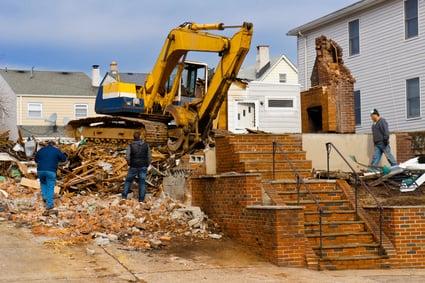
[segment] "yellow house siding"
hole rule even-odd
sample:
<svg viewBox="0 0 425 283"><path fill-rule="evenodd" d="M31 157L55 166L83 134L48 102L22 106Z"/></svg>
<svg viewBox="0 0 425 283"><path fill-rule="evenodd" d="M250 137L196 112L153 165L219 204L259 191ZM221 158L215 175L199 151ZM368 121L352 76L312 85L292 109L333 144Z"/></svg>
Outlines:
<svg viewBox="0 0 425 283"><path fill-rule="evenodd" d="M53 113L57 113L57 125L60 126L64 125L64 119L67 118L71 120L75 118L75 104L88 104L88 117L96 115L94 108L95 104L95 97L59 97L37 96L19 96L17 99L17 106L18 124L26 126L46 126L50 124L44 120L49 118ZM30 118L28 114L28 103L41 103L42 107L42 114L41 118Z"/></svg>

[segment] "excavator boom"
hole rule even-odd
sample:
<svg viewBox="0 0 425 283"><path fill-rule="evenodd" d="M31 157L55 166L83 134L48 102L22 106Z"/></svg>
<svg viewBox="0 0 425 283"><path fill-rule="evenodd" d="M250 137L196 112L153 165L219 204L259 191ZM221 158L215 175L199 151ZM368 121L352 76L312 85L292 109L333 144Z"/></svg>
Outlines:
<svg viewBox="0 0 425 283"><path fill-rule="evenodd" d="M102 121L101 118L81 120L75 120L70 123L76 136L82 135L100 140L107 133L110 140L115 128L121 123L124 127L116 132L122 137L128 138L133 131L143 127L146 136L155 135L148 129L159 129L162 122L168 128L167 141L167 152L186 152L192 148L201 141L205 141L208 137L213 121L217 116L231 84L234 80L249 50L254 26L250 23L244 23L239 26L226 26L222 23L207 24L185 23L170 31L153 68L143 86L133 85L119 81L101 86L96 101L96 113L101 114L112 115L116 118L104 118L104 123L100 126L92 121ZM218 53L220 60L214 71L212 78L208 82L208 87L205 86L206 91L185 105L176 105L175 101L181 87L183 72L186 67L186 56L190 51ZM227 28L240 28L231 38L221 35L212 34L206 31L223 30ZM158 135L157 144L162 143L164 134ZM97 126L92 128L91 123Z"/></svg>

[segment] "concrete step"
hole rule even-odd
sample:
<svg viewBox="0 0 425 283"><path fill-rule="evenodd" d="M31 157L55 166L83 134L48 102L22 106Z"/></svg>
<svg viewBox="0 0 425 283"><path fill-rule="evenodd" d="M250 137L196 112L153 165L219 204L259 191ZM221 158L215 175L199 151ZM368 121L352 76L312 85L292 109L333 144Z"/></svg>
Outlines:
<svg viewBox="0 0 425 283"><path fill-rule="evenodd" d="M255 160L260 161L271 161L273 158L272 150L260 151L245 150L235 151L235 156L236 160L244 161L247 160L251 161ZM290 152L285 156L281 154L279 154L275 155L275 161L285 161L289 159L290 160L306 160L306 152L301 150L295 150Z"/></svg>
<svg viewBox="0 0 425 283"><path fill-rule="evenodd" d="M351 244L358 243L356 244L370 243L374 243L374 239L372 234L367 231L363 231L359 232L346 232L326 233L322 233L322 237L323 245L332 245L347 244ZM306 236L310 242L314 246L318 246L320 242L320 233L315 233L313 234L306 234Z"/></svg>
<svg viewBox="0 0 425 283"><path fill-rule="evenodd" d="M273 141L284 144L286 143L297 142L302 142L302 136L300 135L284 135L262 134L244 134L242 135L237 135L227 136L226 138L228 142L233 143L250 142L265 143L267 142L272 143Z"/></svg>
<svg viewBox="0 0 425 283"><path fill-rule="evenodd" d="M304 179L304 182L307 188L303 185L301 185L300 189L307 192L307 189L313 193L316 192L330 192L334 191L336 193L341 193L342 191L336 188L336 180L326 180L308 179ZM293 179L278 179L270 181L265 181L264 184L271 187L279 192L293 192L297 190L297 185L296 180L292 178Z"/></svg>
<svg viewBox="0 0 425 283"><path fill-rule="evenodd" d="M325 257L319 260L321 269L333 270L354 269L387 269L392 267L388 262L388 256L370 255L366 256L335 256Z"/></svg>
<svg viewBox="0 0 425 283"><path fill-rule="evenodd" d="M266 161L250 160L246 160L242 162L240 162L241 166L245 171L248 170L272 170L273 168L273 162L270 160ZM294 169L299 170L312 170L312 163L311 161L303 160L291 160L292 165ZM275 163L275 169L278 170L282 170L291 169L291 165L289 162L285 161L279 161Z"/></svg>
<svg viewBox="0 0 425 283"><path fill-rule="evenodd" d="M334 210L332 211L325 211L322 215L322 221L326 221L330 222L335 221L354 221L355 219L355 211L353 210ZM308 211L306 212L305 213L305 222L318 222L319 220L319 213L316 211Z"/></svg>
<svg viewBox="0 0 425 283"><path fill-rule="evenodd" d="M349 244L326 245L322 247L322 257L342 257L363 256L377 256L379 252L379 243L351 243ZM320 246L316 246L312 248L318 256L320 253Z"/></svg>
<svg viewBox="0 0 425 283"><path fill-rule="evenodd" d="M340 221L328 222L326 221L322 223L322 231L326 233L350 232L360 232L365 231L365 226L363 221ZM308 235L309 234L319 233L320 229L319 224L319 222L307 222L309 223L305 223L305 231Z"/></svg>
<svg viewBox="0 0 425 283"><path fill-rule="evenodd" d="M352 209L349 201L347 200L318 200L320 206L324 208L324 210L328 211L341 210L350 210ZM298 203L297 201L286 201L286 205L300 205L305 207L305 211L317 211L317 203L313 200L300 200L299 204Z"/></svg>
<svg viewBox="0 0 425 283"><path fill-rule="evenodd" d="M338 200L345 199L345 197L342 192L341 190L325 190L321 191L311 191L311 194L315 197L322 200ZM292 190L294 191L280 192L282 191L277 192L277 194L287 201L296 201L298 197L298 194L296 190ZM311 195L307 191L300 189L300 199L303 200L307 200L311 199Z"/></svg>
<svg viewBox="0 0 425 283"><path fill-rule="evenodd" d="M235 151L251 151L255 152L260 151L271 151L273 150L273 146L272 142L239 142L237 143L233 142L228 143L230 144ZM281 154L287 152L297 151L301 151L302 149L302 143L300 142L286 142L282 145L284 146L279 146L275 148L276 155L277 154Z"/></svg>
<svg viewBox="0 0 425 283"><path fill-rule="evenodd" d="M288 169L279 169L281 170L276 170L275 173L274 178L277 179L287 179L291 178L294 179L296 178L295 174L292 170ZM244 172L249 173L260 173L262 176L263 180L272 180L273 178L273 172L270 170L247 170ZM311 170L299 169L301 170L297 170L298 173L301 178L307 178L311 176Z"/></svg>

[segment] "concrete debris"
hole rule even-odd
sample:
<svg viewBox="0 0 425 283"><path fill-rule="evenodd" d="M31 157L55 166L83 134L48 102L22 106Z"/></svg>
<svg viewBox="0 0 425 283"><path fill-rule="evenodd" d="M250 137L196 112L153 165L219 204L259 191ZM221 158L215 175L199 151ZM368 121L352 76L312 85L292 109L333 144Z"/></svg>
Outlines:
<svg viewBox="0 0 425 283"><path fill-rule="evenodd" d="M95 238L95 241L96 245L101 246L105 246L110 244L110 240L107 238L102 237L99 237Z"/></svg>
<svg viewBox="0 0 425 283"><path fill-rule="evenodd" d="M216 234L209 234L208 236L213 239L221 239L222 237L222 235Z"/></svg>
<svg viewBox="0 0 425 283"><path fill-rule="evenodd" d="M0 197L7 198L8 198L8 194L9 195L6 191L0 189Z"/></svg>
<svg viewBox="0 0 425 283"><path fill-rule="evenodd" d="M97 246L105 246L115 242L136 250L159 249L176 240L206 239L210 238L219 239L218 226L205 215L199 207L186 206L174 200L162 193L156 196L149 195L143 204L135 200L122 200L120 195L108 195L88 192L83 194L67 192L55 200L55 206L58 211L58 216L53 215L43 216L44 206L40 196L39 189L30 187L19 186L13 181L9 180L0 184L0 188L3 192L0 196L0 217L13 221L20 225L31 228L34 234L55 237L67 243L81 243L93 241Z"/></svg>
<svg viewBox="0 0 425 283"><path fill-rule="evenodd" d="M151 239L149 242L152 248L156 249L160 247L162 245L162 241L160 240L155 239Z"/></svg>
<svg viewBox="0 0 425 283"><path fill-rule="evenodd" d="M96 255L94 254L96 253L94 249L86 248L86 254L90 256Z"/></svg>

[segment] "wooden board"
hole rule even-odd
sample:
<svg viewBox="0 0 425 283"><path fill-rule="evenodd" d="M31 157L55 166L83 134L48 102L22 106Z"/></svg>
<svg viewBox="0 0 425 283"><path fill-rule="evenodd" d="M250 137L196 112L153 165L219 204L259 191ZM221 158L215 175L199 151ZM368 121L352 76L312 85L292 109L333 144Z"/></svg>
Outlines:
<svg viewBox="0 0 425 283"><path fill-rule="evenodd" d="M40 189L40 184L38 179L34 180L35 179L29 179L24 177L24 178L21 179L20 185L27 187L36 189ZM59 194L61 189L59 186L55 186L54 191L55 194Z"/></svg>

